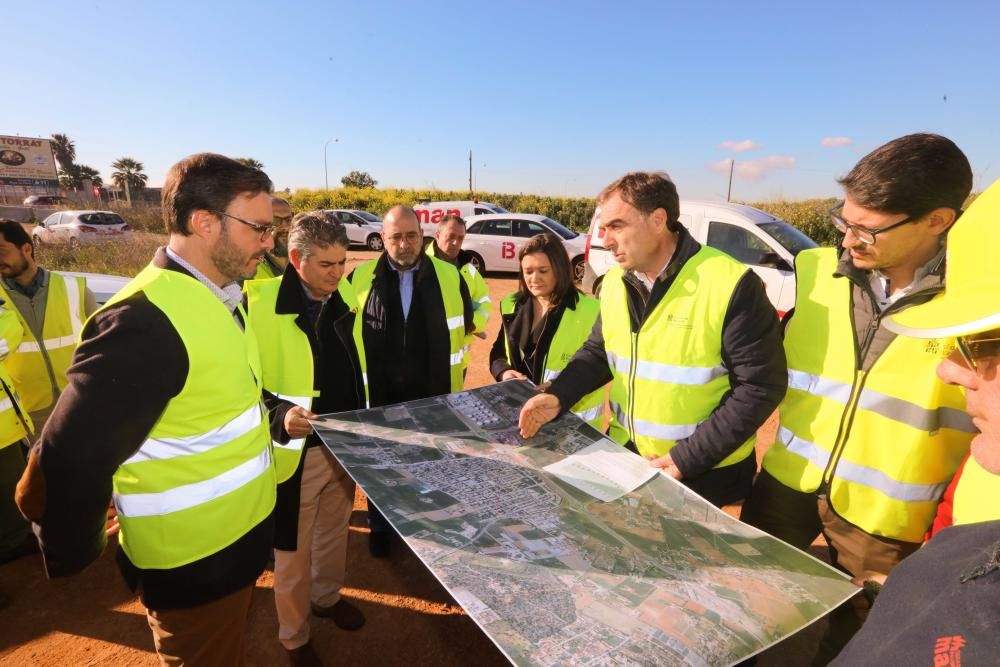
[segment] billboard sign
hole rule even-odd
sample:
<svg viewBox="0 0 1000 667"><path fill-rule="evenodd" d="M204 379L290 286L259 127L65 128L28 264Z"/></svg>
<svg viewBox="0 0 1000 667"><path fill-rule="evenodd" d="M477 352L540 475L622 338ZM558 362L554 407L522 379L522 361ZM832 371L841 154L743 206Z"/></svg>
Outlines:
<svg viewBox="0 0 1000 667"><path fill-rule="evenodd" d="M50 141L46 139L0 135L0 184L5 185L36 186L58 186L58 180L55 161L50 145Z"/></svg>

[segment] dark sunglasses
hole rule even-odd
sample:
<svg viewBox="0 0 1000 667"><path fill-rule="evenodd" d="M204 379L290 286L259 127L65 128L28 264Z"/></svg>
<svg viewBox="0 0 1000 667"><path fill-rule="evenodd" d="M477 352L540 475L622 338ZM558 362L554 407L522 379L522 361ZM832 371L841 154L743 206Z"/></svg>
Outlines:
<svg viewBox="0 0 1000 667"><path fill-rule="evenodd" d="M957 338L957 346L965 362L972 370L979 371L983 361L994 359L1000 357L1000 337L995 336L991 337L977 338L963 336Z"/></svg>

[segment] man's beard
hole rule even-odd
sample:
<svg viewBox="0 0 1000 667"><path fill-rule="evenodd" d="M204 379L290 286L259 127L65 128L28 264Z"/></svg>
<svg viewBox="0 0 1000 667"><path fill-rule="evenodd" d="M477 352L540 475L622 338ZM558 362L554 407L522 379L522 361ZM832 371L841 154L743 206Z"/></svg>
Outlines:
<svg viewBox="0 0 1000 667"><path fill-rule="evenodd" d="M16 263L4 265L0 270L0 274L10 279L15 279L22 275L29 268L29 264L26 258L22 254L16 261Z"/></svg>
<svg viewBox="0 0 1000 667"><path fill-rule="evenodd" d="M252 257L262 258L266 251L262 250L249 256L243 255L237 246L233 244L228 235L227 228L223 223L220 236L212 249L210 257L215 267L223 276L232 281L253 279L256 273L256 267L252 268L248 267L249 262Z"/></svg>
<svg viewBox="0 0 1000 667"><path fill-rule="evenodd" d="M269 252L274 256L284 259L288 257L288 248L286 240L282 239L275 239L273 249Z"/></svg>

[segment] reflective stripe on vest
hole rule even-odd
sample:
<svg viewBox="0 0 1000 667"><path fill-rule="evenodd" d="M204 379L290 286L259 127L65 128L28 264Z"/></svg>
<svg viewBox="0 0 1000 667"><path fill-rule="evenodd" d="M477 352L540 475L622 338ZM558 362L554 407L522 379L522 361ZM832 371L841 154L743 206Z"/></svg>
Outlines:
<svg viewBox="0 0 1000 667"><path fill-rule="evenodd" d="M579 293L574 307L563 307L558 326L544 354L541 383L546 383L556 379L576 352L589 337L600 311L599 302L591 297ZM604 409L606 390L602 387L586 395L570 408L570 411L599 430L604 431ZM501 303L501 315L513 315L517 308L517 291L504 297ZM508 364L512 363L509 341L510 336L506 329L506 322L502 322Z"/></svg>
<svg viewBox="0 0 1000 667"><path fill-rule="evenodd" d="M954 339L920 340L897 335L868 371L859 370L851 303L852 283L847 277L834 277L839 257L833 248L800 252L796 259L797 285L796 308L786 328L784 344L789 368L789 388L779 410L781 423L776 441L764 457L763 468L782 483L800 492L826 492L831 506L842 518L870 534L919 543L934 517L937 502L967 451L975 428L964 411L963 390L943 384L936 376L936 367L954 348Z"/></svg>
<svg viewBox="0 0 1000 667"><path fill-rule="evenodd" d="M30 412L43 409L51 405L54 399L53 383L59 392L67 386L66 372L71 364L73 356L82 327L84 302L85 278L69 276L50 271L45 311L43 318L41 342L36 339L33 332L16 308L12 309L23 327L23 339L15 351L8 356L7 363L12 379L22 399L24 409ZM10 300L1 284L0 296Z"/></svg>
<svg viewBox="0 0 1000 667"><path fill-rule="evenodd" d="M461 391L464 383L463 373L464 369L465 323L465 309L461 293L460 283L463 279L454 266L428 254L424 259L430 261L435 273L445 312L445 324L449 337L449 351L448 358L451 392ZM350 284L356 294L359 311L363 312L370 295L375 270L378 260L371 260L360 265L354 270ZM354 338L359 350L363 349L362 321L363 317L355 317Z"/></svg>
<svg viewBox="0 0 1000 667"><path fill-rule="evenodd" d="M1000 518L1000 476L985 470L971 454L967 459L955 488L953 503L953 525L961 525L996 520Z"/></svg>
<svg viewBox="0 0 1000 667"><path fill-rule="evenodd" d="M612 418L609 433L620 444L634 442L640 454L647 456L663 456L673 448L678 440L690 437L718 406L726 392L730 391L729 374L722 360L722 332L733 292L747 271L747 267L717 250L704 246L683 264L664 296L646 316L639 331L632 333L627 290L621 269L616 268L606 273L601 292L601 318L608 363L614 378L611 385ZM728 466L742 461L752 454L755 440L753 436L744 442L732 444L731 452L714 467Z"/></svg>
<svg viewBox="0 0 1000 667"><path fill-rule="evenodd" d="M233 543L270 515L275 503L276 487L267 424L261 404L261 371L256 340L250 319L244 314L245 331L238 326L229 310L209 289L189 275L149 265L107 304L105 309L139 292L166 316L184 346L188 361L188 375L181 391L171 399L136 454L118 468L113 475L113 499L119 515L121 547L131 562L141 569L171 569L206 558Z"/></svg>

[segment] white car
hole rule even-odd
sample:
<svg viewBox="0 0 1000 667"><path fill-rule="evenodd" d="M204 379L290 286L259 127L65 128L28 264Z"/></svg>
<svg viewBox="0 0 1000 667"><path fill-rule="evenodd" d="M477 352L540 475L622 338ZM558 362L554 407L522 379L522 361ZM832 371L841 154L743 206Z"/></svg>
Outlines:
<svg viewBox="0 0 1000 667"><path fill-rule="evenodd" d="M85 278L87 287L94 293L96 301L99 306L104 304L119 291L131 281L131 278L116 275L60 271L59 274Z"/></svg>
<svg viewBox="0 0 1000 667"><path fill-rule="evenodd" d="M536 234L551 232L561 239L568 253L575 282L583 279L586 247L586 237L565 227L556 221L541 215L504 213L475 215L467 218L467 234L462 248L472 253L472 262L480 272L490 271L519 272L519 265L517 257L520 247Z"/></svg>
<svg viewBox="0 0 1000 667"><path fill-rule="evenodd" d="M343 209L324 210L323 212L331 216L344 225L351 245L363 245L374 251L381 251L383 247L381 235L383 220L377 216L367 211Z"/></svg>
<svg viewBox="0 0 1000 667"><path fill-rule="evenodd" d="M132 239L132 229L118 213L108 211L86 210L71 210L56 212L48 216L31 231L35 244L68 244L72 246L78 246L111 241L126 241Z"/></svg>

